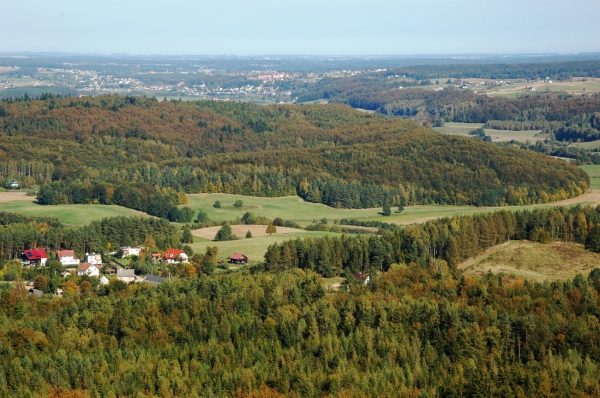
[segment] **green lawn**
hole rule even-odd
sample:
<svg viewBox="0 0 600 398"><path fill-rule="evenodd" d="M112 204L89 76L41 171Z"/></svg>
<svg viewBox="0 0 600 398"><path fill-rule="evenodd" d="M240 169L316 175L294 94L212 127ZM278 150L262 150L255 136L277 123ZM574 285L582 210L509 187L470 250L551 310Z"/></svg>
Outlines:
<svg viewBox="0 0 600 398"><path fill-rule="evenodd" d="M583 170L590 176L590 180L591 186L594 189L600 189L600 165L583 165L578 167Z"/></svg>
<svg viewBox="0 0 600 398"><path fill-rule="evenodd" d="M540 130L515 131L503 130L485 129L485 134L493 137L492 138L493 142L515 140L524 142L528 140L533 141L540 139L546 138L546 136L539 136ZM483 123L469 123L445 122L443 127L436 127L432 129L443 134L470 136L468 133L483 126Z"/></svg>
<svg viewBox="0 0 600 398"><path fill-rule="evenodd" d="M256 215L265 216L272 219L278 217L287 220L294 220L306 225L315 220L319 220L325 217L331 219L375 217L382 209L336 209L323 205L306 202L297 196L291 197L270 198L223 194L188 194L189 202L186 206L190 206L196 211L201 209L207 212L211 219L217 221L229 221L242 216L247 212L251 212ZM244 205L242 208L234 208L233 203L237 200L242 200ZM222 205L221 209L214 208L215 201L220 201Z"/></svg>
<svg viewBox="0 0 600 398"><path fill-rule="evenodd" d="M114 205L65 205L49 206L39 205L33 202L21 201L0 203L0 211L5 211L23 214L31 216L50 216L58 218L64 224L77 226L82 225L87 225L92 221L101 219L106 217L127 216L148 216L147 214L123 207Z"/></svg>
<svg viewBox="0 0 600 398"><path fill-rule="evenodd" d="M305 231L286 234L275 234L263 237L221 242L214 242L208 241L200 243L189 244L195 252L204 253L207 246L215 246L219 248L218 259L225 260L234 252L241 253L247 256L250 262L264 261L264 255L269 245L282 242L286 240L299 238L331 236L339 237L342 234L322 232L313 231Z"/></svg>

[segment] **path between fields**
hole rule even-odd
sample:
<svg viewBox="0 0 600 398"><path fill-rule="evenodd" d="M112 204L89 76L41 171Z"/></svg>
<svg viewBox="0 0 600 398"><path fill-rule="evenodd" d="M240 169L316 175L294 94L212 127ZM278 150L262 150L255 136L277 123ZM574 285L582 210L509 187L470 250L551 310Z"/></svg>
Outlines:
<svg viewBox="0 0 600 398"><path fill-rule="evenodd" d="M267 236L266 229L268 225L231 225L232 231L235 236L242 238L244 238L247 232L250 231L253 238ZM211 240L214 240L215 236L222 226L216 226L207 228L192 230L193 236ZM278 234L294 232L305 232L304 230L300 229L284 227L276 227Z"/></svg>
<svg viewBox="0 0 600 398"><path fill-rule="evenodd" d="M15 201L30 201L30 202L34 201L35 197L31 196L27 196L27 192L0 192L0 203Z"/></svg>

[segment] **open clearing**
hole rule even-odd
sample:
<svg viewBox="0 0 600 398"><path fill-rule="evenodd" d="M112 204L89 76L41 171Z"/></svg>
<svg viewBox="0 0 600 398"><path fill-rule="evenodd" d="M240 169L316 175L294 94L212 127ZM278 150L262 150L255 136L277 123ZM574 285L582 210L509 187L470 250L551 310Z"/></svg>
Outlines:
<svg viewBox="0 0 600 398"><path fill-rule="evenodd" d="M5 192L0 192L0 203L10 202L15 201L27 201L32 202L35 198L31 196L27 196L27 192L13 192L3 191Z"/></svg>
<svg viewBox="0 0 600 398"><path fill-rule="evenodd" d="M247 232L250 231L253 238L268 236L266 232L267 225L231 225L232 233L239 238L244 238ZM194 236L210 240L213 240L221 227L219 226L193 230L192 233ZM283 227L276 227L278 234L287 234L297 232L306 232L300 229Z"/></svg>
<svg viewBox="0 0 600 398"><path fill-rule="evenodd" d="M600 254L591 252L584 249L583 245L574 243L554 242L544 244L527 241L510 241L489 249L484 253L474 259L470 259L460 264L458 268L464 270L467 275L481 276L490 271L494 273L504 273L538 282L571 279L580 274L587 276L592 269L600 265Z"/></svg>
<svg viewBox="0 0 600 398"><path fill-rule="evenodd" d="M309 231L304 231L300 230L299 232L285 233L278 233L261 237L245 238L233 241L217 242L204 242L189 244L195 252L204 253L207 246L216 246L219 250L217 258L221 260L227 260L230 255L234 253L242 253L248 257L250 262L259 262L264 261L264 255L270 245L292 239L313 237L314 238L326 236L338 237L342 234L325 232Z"/></svg>
<svg viewBox="0 0 600 398"><path fill-rule="evenodd" d="M595 190L600 190L600 165L584 165L580 166L577 166L584 171L589 175L591 187Z"/></svg>
<svg viewBox="0 0 600 398"><path fill-rule="evenodd" d="M485 134L491 136L493 142L507 142L513 140L521 142L543 140L547 138L547 135L541 134L541 130L514 131L506 130L485 129ZM468 133L483 126L483 123L469 123L449 122L445 122L443 127L436 127L432 129L443 134L470 136Z"/></svg>
<svg viewBox="0 0 600 398"><path fill-rule="evenodd" d="M534 95L546 92L564 92L575 95L580 95L585 93L589 94L593 93L600 92L600 79L589 78L585 81L581 78L575 78L569 82L563 82L553 81L553 83L540 82L532 83L518 83L494 88L491 92L490 90L484 93L490 96L501 96L511 98L524 95ZM530 91L526 89L528 87L534 87L535 91Z"/></svg>
<svg viewBox="0 0 600 398"><path fill-rule="evenodd" d="M63 224L76 226L87 225L93 221L107 217L128 216L143 216L150 217L148 214L116 205L65 205L47 206L34 203L32 197L27 197L29 201L23 199L0 203L0 211L4 211L23 214L30 216L44 216L57 217Z"/></svg>
<svg viewBox="0 0 600 398"><path fill-rule="evenodd" d="M188 194L189 204L184 206L189 206L197 212L201 209L207 212L210 219L217 221L230 221L242 216L247 212L273 219L279 217L285 220L299 221L301 224L308 225L314 220L319 220L323 218L333 219L375 217L382 209L335 209L321 204L309 203L296 196L272 198L246 196L226 194ZM232 206L236 200L243 200L244 207L239 208ZM222 206L219 210L213 206L216 201L220 201Z"/></svg>

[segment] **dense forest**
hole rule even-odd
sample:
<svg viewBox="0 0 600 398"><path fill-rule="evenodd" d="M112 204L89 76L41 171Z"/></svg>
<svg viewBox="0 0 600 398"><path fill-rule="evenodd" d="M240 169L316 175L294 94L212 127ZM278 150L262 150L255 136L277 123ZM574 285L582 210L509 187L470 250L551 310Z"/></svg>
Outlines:
<svg viewBox="0 0 600 398"><path fill-rule="evenodd" d="M168 202L168 187L179 193L220 192L260 196L299 195L307 200L338 207L357 208L381 206L385 200L398 204L424 204L429 203L491 205L534 203L563 199L581 194L590 185L586 174L567 164L540 155L513 149L503 149L470 139L437 134L408 121L361 113L341 105L268 106L210 101L186 102L177 101L161 102L149 98L108 96L92 98L61 98L46 94L41 100L13 100L0 102L0 179L18 178L22 186L43 185L37 200L43 203L103 203L102 194L94 195L94 187L107 187L111 190L136 191L143 197L162 194L164 205L150 213L164 217L176 202ZM109 195L114 203L149 212L144 200L135 202Z"/></svg>
<svg viewBox="0 0 600 398"><path fill-rule="evenodd" d="M0 392L1 396L110 397L118 396L261 397L459 396L472 397L511 396L517 397L596 396L600 393L600 269L593 270L587 278L579 276L571 281L536 284L489 274L480 280L454 275L437 260L421 265L391 264L387 272L377 274L367 287L350 282L346 292L328 293L314 271L295 269L280 273L240 272L218 276L199 275L155 287L110 285L102 289L64 289L64 298L37 298L20 288L0 291Z"/></svg>

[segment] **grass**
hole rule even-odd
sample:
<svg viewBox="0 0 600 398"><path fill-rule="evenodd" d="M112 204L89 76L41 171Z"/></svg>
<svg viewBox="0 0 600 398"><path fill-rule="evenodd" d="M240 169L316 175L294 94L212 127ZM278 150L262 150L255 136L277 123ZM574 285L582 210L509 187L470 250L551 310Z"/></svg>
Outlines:
<svg viewBox="0 0 600 398"><path fill-rule="evenodd" d="M58 218L64 224L76 226L87 225L93 221L107 217L126 216L148 216L147 214L123 207L114 205L63 205L51 206L39 205L33 202L23 201L10 202L0 203L0 211L5 211L23 214L30 216L49 216Z"/></svg>
<svg viewBox="0 0 600 398"><path fill-rule="evenodd" d="M600 165L581 165L583 166L579 166L579 168L586 172L589 175L591 187L594 189L600 189Z"/></svg>
<svg viewBox="0 0 600 398"><path fill-rule="evenodd" d="M600 148L600 140L596 140L594 141L575 143L571 144L570 146L589 150L597 148Z"/></svg>
<svg viewBox="0 0 600 398"><path fill-rule="evenodd" d="M516 131L503 130L485 129L485 134L491 136L493 142L516 140L524 142L528 140L533 141L540 139L546 138L546 136L537 135L542 131L538 130ZM477 129L483 126L483 123L469 123L449 122L445 122L443 127L437 127L433 128L435 131L446 134L455 135L469 136L469 132Z"/></svg>
<svg viewBox="0 0 600 398"><path fill-rule="evenodd" d="M235 252L242 253L248 257L250 262L257 262L264 261L264 255L268 247L275 243L280 243L286 240L301 238L313 237L334 236L338 237L342 234L312 231L305 231L301 232L284 234L275 234L263 237L221 242L214 242L208 241L200 243L189 244L195 252L204 253L207 246L215 246L219 248L218 259L223 260L227 260L229 256Z"/></svg>
<svg viewBox="0 0 600 398"><path fill-rule="evenodd" d="M583 245L571 243L555 242L544 244L526 241L511 241L490 249L478 257L467 261L459 266L469 275L480 276L490 271L494 273L502 273L538 282L572 279L578 274L586 275L600 263L600 254L591 252L584 249Z"/></svg>
<svg viewBox="0 0 600 398"><path fill-rule="evenodd" d="M195 194L188 195L189 201L188 205L196 211L201 209L207 212L211 219L217 221L230 221L238 217L242 217L248 210L255 215L265 216L272 219L278 217L287 220L292 220L307 225L314 220L325 218L330 219L375 217L382 209L336 209L320 204L309 203L296 196L292 197L267 198L225 194ZM237 200L242 200L244 205L242 208L237 208L232 205ZM213 208L214 201L220 201L222 205L221 209Z"/></svg>

